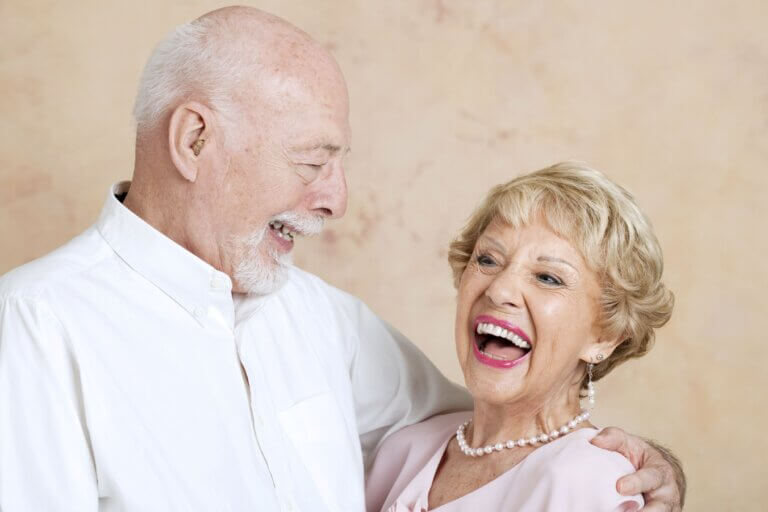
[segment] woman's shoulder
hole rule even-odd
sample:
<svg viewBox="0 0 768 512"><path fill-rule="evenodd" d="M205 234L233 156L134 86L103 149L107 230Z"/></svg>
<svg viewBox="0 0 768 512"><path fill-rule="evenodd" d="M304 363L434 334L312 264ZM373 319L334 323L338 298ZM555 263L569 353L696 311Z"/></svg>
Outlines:
<svg viewBox="0 0 768 512"><path fill-rule="evenodd" d="M530 461L526 470L527 475L539 481L551 494L550 499L565 503L582 503L585 507L590 503L590 510L611 510L627 501L635 501L642 506L642 496L624 497L616 491L616 483L619 478L636 471L630 462L619 453L602 449L591 444L590 441L600 430L585 427L540 448L536 457L529 457Z"/></svg>
<svg viewBox="0 0 768 512"><path fill-rule="evenodd" d="M406 427L388 436L380 446L368 473L366 481L366 499L368 511L379 511L390 495L396 497L431 459L453 434L459 425L471 417L471 412L461 412L437 415L418 423Z"/></svg>
<svg viewBox="0 0 768 512"><path fill-rule="evenodd" d="M558 468L564 471L583 471L584 466L588 463L601 470L624 474L630 473L635 471L630 461L617 452L606 450L593 445L590 441L599 433L601 429L589 428L582 428L563 438L559 446L555 443L552 455L552 462L558 462Z"/></svg>

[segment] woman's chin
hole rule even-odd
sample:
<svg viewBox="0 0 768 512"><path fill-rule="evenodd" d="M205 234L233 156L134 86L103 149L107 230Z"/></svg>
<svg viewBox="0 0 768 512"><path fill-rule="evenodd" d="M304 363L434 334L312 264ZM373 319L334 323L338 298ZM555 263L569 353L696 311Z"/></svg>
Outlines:
<svg viewBox="0 0 768 512"><path fill-rule="evenodd" d="M475 359L469 361L464 370L465 383L471 395L476 400L499 405L516 401L522 397L525 380L528 371L529 357L524 357L522 361L509 368L499 368L485 364Z"/></svg>

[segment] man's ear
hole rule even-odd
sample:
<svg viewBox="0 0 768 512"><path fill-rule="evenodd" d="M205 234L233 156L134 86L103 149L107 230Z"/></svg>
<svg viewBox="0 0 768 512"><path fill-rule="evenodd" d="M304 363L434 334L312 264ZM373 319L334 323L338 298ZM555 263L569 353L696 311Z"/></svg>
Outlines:
<svg viewBox="0 0 768 512"><path fill-rule="evenodd" d="M188 102L180 105L173 110L170 117L168 134L169 138L169 148L171 160L183 178L191 182L196 182L200 163L206 152L206 144L211 148L212 125L213 116L211 110L198 102Z"/></svg>

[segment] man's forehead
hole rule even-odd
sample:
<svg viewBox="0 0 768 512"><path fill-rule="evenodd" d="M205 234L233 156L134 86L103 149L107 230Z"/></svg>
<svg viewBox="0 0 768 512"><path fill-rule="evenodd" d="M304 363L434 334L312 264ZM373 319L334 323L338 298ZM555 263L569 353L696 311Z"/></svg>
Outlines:
<svg viewBox="0 0 768 512"><path fill-rule="evenodd" d="M252 92L255 102L255 107L263 109L265 114L273 116L275 121L286 126L293 131L309 131L316 130L321 124L326 129L328 123L337 125L339 131L348 132L349 104L345 89L334 87L324 87L313 86L295 77L273 80L267 88L255 88ZM323 141L319 140L312 143L332 143L335 141Z"/></svg>
<svg viewBox="0 0 768 512"><path fill-rule="evenodd" d="M326 108L316 105L308 108L295 110L290 114L282 117L285 139L287 148L293 151L312 152L324 151L332 153L348 153L351 142L351 133L346 110Z"/></svg>
<svg viewBox="0 0 768 512"><path fill-rule="evenodd" d="M282 140L284 149L293 152L303 152L324 151L334 154L347 152L350 144L349 107L346 85L341 74L335 69L327 69L308 75L304 73L295 73L285 69L280 71L274 70L262 74L249 92L253 100L253 108L262 123L269 124Z"/></svg>
<svg viewBox="0 0 768 512"><path fill-rule="evenodd" d="M330 55L317 54L310 58L293 54L277 59L275 55L264 56L264 61L253 68L253 89L278 108L284 108L297 103L317 103L330 105L348 101L348 96L345 79L337 65Z"/></svg>

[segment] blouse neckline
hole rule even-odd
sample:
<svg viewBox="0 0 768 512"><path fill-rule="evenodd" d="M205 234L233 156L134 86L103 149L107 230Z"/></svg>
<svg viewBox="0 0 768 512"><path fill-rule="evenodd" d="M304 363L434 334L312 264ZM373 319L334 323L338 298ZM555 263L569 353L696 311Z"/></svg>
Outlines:
<svg viewBox="0 0 768 512"><path fill-rule="evenodd" d="M429 484L424 486L415 494L417 498L415 502L418 506L413 512L439 512L448 506L456 506L463 500L471 498L475 494L488 489L515 472L529 461L540 457L539 453L546 453L552 446L556 446L573 435L585 431L598 431L599 429L592 427L583 427L560 437L538 448L526 456L519 462L490 481L464 495L445 503L434 509L429 507L428 496L434 481L437 469L444 456L448 445L456 433L451 433L419 472L400 494L401 496L410 494L411 488L421 482L425 482ZM423 504L419 510L418 504Z"/></svg>

